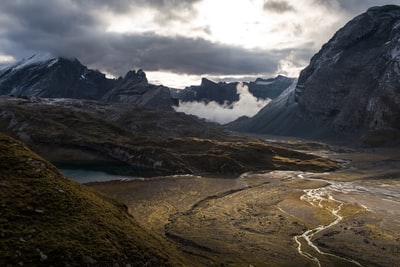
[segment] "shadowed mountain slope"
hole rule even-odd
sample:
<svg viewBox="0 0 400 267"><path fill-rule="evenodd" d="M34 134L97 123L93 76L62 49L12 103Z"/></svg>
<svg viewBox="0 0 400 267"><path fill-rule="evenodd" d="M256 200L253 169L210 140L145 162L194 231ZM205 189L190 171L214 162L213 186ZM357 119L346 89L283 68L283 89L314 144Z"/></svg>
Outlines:
<svg viewBox="0 0 400 267"><path fill-rule="evenodd" d="M361 138L366 145L377 145L386 143L399 142L400 130L400 6L389 5L381 7L374 7L350 21L331 38L311 60L310 64L301 72L296 87L268 105L256 116L248 120L243 119L232 124L232 129L257 133L312 137L318 136L330 139L336 137L352 140Z"/></svg>

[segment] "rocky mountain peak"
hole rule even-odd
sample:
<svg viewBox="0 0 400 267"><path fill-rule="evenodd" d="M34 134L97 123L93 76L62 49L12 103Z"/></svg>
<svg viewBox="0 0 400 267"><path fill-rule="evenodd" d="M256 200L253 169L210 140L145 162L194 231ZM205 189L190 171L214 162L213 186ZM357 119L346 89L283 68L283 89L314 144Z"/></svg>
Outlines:
<svg viewBox="0 0 400 267"><path fill-rule="evenodd" d="M176 101L171 96L169 88L162 86L158 86L151 84L149 84L145 73L141 68L138 71L132 70L127 73L123 79L117 80L115 86L102 97L102 100L108 102L131 103L140 106L144 106L156 109L172 109L172 106L176 104Z"/></svg>
<svg viewBox="0 0 400 267"><path fill-rule="evenodd" d="M359 129L366 128L371 130L400 128L399 110L400 100L400 44L400 7L392 5L370 8L368 11L356 17L348 23L333 36L311 60L310 64L301 72L296 89L296 100L299 104L299 108L313 120L329 126L339 131L349 132Z"/></svg>
<svg viewBox="0 0 400 267"><path fill-rule="evenodd" d="M140 68L137 72L134 70L128 71L124 78L125 81L129 81L133 83L148 83L147 76L146 78L146 73L141 69Z"/></svg>
<svg viewBox="0 0 400 267"><path fill-rule="evenodd" d="M286 90L252 118L231 123L231 129L242 131L257 133L313 138L320 138L355 143L359 140L368 145L392 144L400 141L400 7L391 5L379 7L374 7L351 20L332 37L311 60L309 65L301 72L296 85ZM258 81L264 83L268 81Z"/></svg>
<svg viewBox="0 0 400 267"><path fill-rule="evenodd" d="M203 77L201 80L201 85L199 86L215 86L218 85L214 82L208 79Z"/></svg>
<svg viewBox="0 0 400 267"><path fill-rule="evenodd" d="M96 70L90 70L79 62L76 58L54 57L49 54L38 54L3 67L0 71L0 94L23 96L31 96L57 98L73 98L96 99L104 95L110 86L110 82L103 74Z"/></svg>
<svg viewBox="0 0 400 267"><path fill-rule="evenodd" d="M19 62L11 64L0 69L0 95L29 96L48 98L66 98L83 99L102 100L106 102L117 102L130 103L151 108L160 109L171 109L176 102L171 96L167 87L153 85L149 84L145 72L141 69L128 71L124 78L114 79L108 79L104 74L97 70L88 69L77 58L54 57L48 54L39 54L30 57Z"/></svg>

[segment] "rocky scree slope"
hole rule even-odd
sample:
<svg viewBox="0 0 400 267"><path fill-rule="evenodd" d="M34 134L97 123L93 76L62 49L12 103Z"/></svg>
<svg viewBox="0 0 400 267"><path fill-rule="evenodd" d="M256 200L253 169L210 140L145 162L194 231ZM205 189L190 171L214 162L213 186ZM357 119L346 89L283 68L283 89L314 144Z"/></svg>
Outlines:
<svg viewBox="0 0 400 267"><path fill-rule="evenodd" d="M390 6L374 7L350 21L331 38L311 60L310 64L302 71L298 79L296 88L286 92L279 98L271 103L252 119L239 121L232 124L232 129L261 133L330 138L338 137L343 138L351 137L357 139L362 138L365 144L376 145L382 144L387 141L392 142L398 142L400 134L400 6L388 5Z"/></svg>
<svg viewBox="0 0 400 267"><path fill-rule="evenodd" d="M127 207L120 202L70 180L59 173L55 167L31 151L22 143L4 135L0 134L0 251L0 266L138 266L179 266L184 265L180 260L178 251L164 240L155 237L143 230L127 212Z"/></svg>

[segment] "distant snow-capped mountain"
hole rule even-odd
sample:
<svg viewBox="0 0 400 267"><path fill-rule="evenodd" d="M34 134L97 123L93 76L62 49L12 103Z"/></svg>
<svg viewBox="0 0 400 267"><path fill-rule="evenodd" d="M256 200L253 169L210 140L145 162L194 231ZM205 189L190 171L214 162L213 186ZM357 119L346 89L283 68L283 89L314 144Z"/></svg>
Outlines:
<svg viewBox="0 0 400 267"><path fill-rule="evenodd" d="M85 66L76 58L54 57L47 54L39 54L18 62L7 65L0 68L0 95L28 96L32 96L48 98L66 98L83 99L102 100L108 102L114 102L131 103L136 105L159 109L170 109L176 102L170 95L167 87L153 85L149 84L143 71L129 71L125 77L117 79L108 79L104 74L97 70L90 69Z"/></svg>
<svg viewBox="0 0 400 267"><path fill-rule="evenodd" d="M105 75L96 70L90 70L79 62L76 58L71 59L60 57L52 57L48 54L43 55L39 54L4 67L0 71L0 94L6 94L20 96L24 95L31 96L57 98L57 97L91 99L98 99L108 91L113 85L112 81L106 78Z"/></svg>

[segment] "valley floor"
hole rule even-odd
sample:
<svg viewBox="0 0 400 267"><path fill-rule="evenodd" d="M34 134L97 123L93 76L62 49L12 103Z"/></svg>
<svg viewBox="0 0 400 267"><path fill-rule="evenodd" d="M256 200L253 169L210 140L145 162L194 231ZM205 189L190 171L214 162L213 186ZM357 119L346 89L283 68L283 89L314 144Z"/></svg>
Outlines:
<svg viewBox="0 0 400 267"><path fill-rule="evenodd" d="M189 176L173 176L123 182L93 183L89 186L122 199L128 205L130 212L142 226L177 243L193 266L396 266L400 260L400 158L397 151L385 150L374 150L360 152L347 150L339 151L326 150L326 147L314 147L312 152L340 160L346 165L345 169L331 173L308 173L292 171L275 171L259 173L246 173L235 179Z"/></svg>

